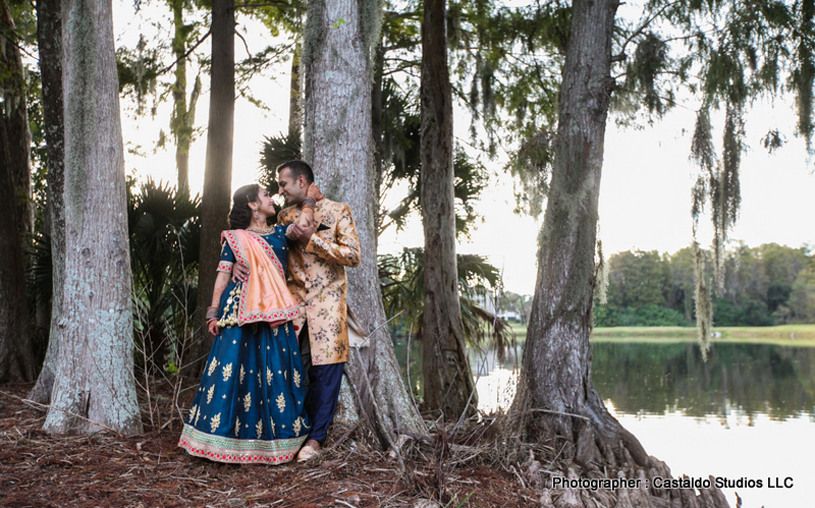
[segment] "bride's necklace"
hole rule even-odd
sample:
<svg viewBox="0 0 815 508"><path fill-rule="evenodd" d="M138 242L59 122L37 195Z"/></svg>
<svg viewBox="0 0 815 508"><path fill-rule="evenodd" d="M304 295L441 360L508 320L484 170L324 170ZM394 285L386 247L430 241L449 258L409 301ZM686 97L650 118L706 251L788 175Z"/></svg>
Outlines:
<svg viewBox="0 0 815 508"><path fill-rule="evenodd" d="M257 233L261 235L267 235L271 233L275 229L274 226L271 227L267 229L251 228L246 228L247 231L251 231Z"/></svg>

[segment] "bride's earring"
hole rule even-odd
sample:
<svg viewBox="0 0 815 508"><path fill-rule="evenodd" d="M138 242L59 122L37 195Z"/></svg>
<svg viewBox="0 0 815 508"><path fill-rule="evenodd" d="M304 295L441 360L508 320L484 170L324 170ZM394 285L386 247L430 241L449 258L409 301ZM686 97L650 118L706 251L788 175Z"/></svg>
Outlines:
<svg viewBox="0 0 815 508"><path fill-rule="evenodd" d="M257 219L259 218L259 214L256 210L254 213L254 218Z"/></svg>

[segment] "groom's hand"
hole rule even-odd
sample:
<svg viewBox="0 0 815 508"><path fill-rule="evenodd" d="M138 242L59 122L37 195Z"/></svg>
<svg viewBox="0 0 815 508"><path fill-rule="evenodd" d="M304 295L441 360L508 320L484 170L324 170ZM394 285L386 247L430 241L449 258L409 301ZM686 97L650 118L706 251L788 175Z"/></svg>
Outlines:
<svg viewBox="0 0 815 508"><path fill-rule="evenodd" d="M307 226L303 226L298 223L294 223L290 226L289 237L294 240L302 242L305 244L307 244L316 230L316 227L313 221L308 221Z"/></svg>
<svg viewBox="0 0 815 508"><path fill-rule="evenodd" d="M235 262L232 267L232 282L247 282L249 275L249 268L239 263Z"/></svg>

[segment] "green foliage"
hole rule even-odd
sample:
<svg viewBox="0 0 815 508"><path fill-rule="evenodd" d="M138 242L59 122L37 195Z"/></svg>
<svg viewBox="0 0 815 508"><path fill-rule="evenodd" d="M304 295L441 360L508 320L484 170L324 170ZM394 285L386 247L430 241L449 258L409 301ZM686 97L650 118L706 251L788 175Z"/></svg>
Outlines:
<svg viewBox="0 0 815 508"><path fill-rule="evenodd" d="M512 334L509 324L484 308L480 302L489 297L489 292L500 286L500 273L481 256L458 254L458 277L463 329L467 342L475 346L492 338L500 356L508 344ZM412 333L420 339L422 334L424 295L424 250L420 248L406 249L399 255L382 255L378 257L379 274L386 314L390 316L403 312L392 326L403 334Z"/></svg>
<svg viewBox="0 0 815 508"><path fill-rule="evenodd" d="M117 49L116 55L120 94L134 93L138 111L136 112L141 113L144 101L148 95L156 93L157 81L162 72L161 52L159 47L148 48L146 38L142 34L136 49L132 49L122 46Z"/></svg>
<svg viewBox="0 0 815 508"><path fill-rule="evenodd" d="M539 217L543 211L544 203L549 190L550 169L553 163L554 151L552 145L554 133L542 130L523 142L520 148L515 152L508 165L509 172L517 178L520 185L515 189L516 207L515 211L519 214L522 209L535 218Z"/></svg>
<svg viewBox="0 0 815 508"><path fill-rule="evenodd" d="M469 106L474 123L472 131L475 135L475 123L480 122L488 137L488 152L494 154L499 134L508 143L528 138L540 130L551 130L556 122L560 64L566 43L570 20L570 7L562 2L537 3L520 8L498 7L490 0L479 0L471 2L451 2L448 8L449 24L455 28L450 31L450 48L454 53L453 70L460 79L455 83L456 93Z"/></svg>
<svg viewBox="0 0 815 508"><path fill-rule="evenodd" d="M0 36L7 37L20 47L29 47L37 43L37 21L35 3L24 0L8 0L9 9L14 25L14 30L10 31L4 26L0 28Z"/></svg>
<svg viewBox="0 0 815 508"><path fill-rule="evenodd" d="M624 75L619 87L616 91L613 103L615 108L621 111L634 111L643 106L650 113L659 118L675 103L675 91L671 82L661 78L676 66L676 62L670 58L668 44L657 34L653 32L645 32L639 40L632 59L626 61Z"/></svg>
<svg viewBox="0 0 815 508"><path fill-rule="evenodd" d="M595 304L594 313L595 324L602 327L625 326L689 326L699 309L709 307L708 332L712 326L767 326L786 323L814 323L815 288L812 268L815 258L806 248L795 249L775 244L764 244L755 248L740 245L724 253L722 266L723 286L719 296L713 297L708 291L709 301L698 305L696 281L705 281L700 290L707 293L707 284L714 276L714 267L707 265L708 253L703 250L684 249L670 256L641 251L616 253L608 259L609 281L606 304ZM701 276L694 275L697 261L701 260Z"/></svg>
<svg viewBox="0 0 815 508"><path fill-rule="evenodd" d="M595 326L602 327L631 326L690 326L690 324L680 312L674 309L664 307L652 304L639 308L622 308L603 306L598 307L595 313Z"/></svg>
<svg viewBox="0 0 815 508"><path fill-rule="evenodd" d="M461 146L457 144L454 156L454 191L456 218L456 229L458 237L468 237L473 225L479 217L474 205L481 192L486 188L488 181L488 175L486 169L481 163L470 158L466 152ZM381 206L380 217L379 235L392 224L400 229L405 225L408 215L414 211L421 213L421 204L420 200L421 172L417 159L416 166L398 162L392 165L392 171L385 174L382 183L383 197L398 180L407 180L410 186L409 193L392 209L386 210ZM414 161L413 157L419 154L411 152L405 154L411 158L405 160ZM419 149L418 139L415 139L416 144L410 146Z"/></svg>
<svg viewBox="0 0 815 508"><path fill-rule="evenodd" d="M791 288L790 298L788 302L789 307L796 321L806 323L815 323L815 263L811 263L809 267L801 271L796 278Z"/></svg>
<svg viewBox="0 0 815 508"><path fill-rule="evenodd" d="M607 293L608 301L613 302L622 307L630 307L661 306L665 305L669 282L669 264L655 251L645 252L641 251L631 252L627 251L613 255L608 259L609 271L609 283Z"/></svg>
<svg viewBox="0 0 815 508"><path fill-rule="evenodd" d="M281 132L278 136L265 136L262 145L262 149L260 155L260 168L258 182L268 190L272 194L276 194L278 189L277 176L276 168L285 162L302 158L302 146L299 132L287 133L285 134Z"/></svg>
<svg viewBox="0 0 815 508"><path fill-rule="evenodd" d="M140 188L137 194L129 193L129 225L134 297L134 325L147 344L138 344L149 352L166 351L168 358L152 358L153 362L161 368L180 359L183 339L189 335L195 305L198 258L198 250L200 242L200 197L190 198L167 184L160 185L149 179Z"/></svg>
<svg viewBox="0 0 815 508"><path fill-rule="evenodd" d="M302 33L303 27L303 20L306 10L306 1L296 0L277 0L270 2L257 2L246 0L242 2L236 2L236 9L240 12L253 16L263 22L273 37L277 37L280 33L281 29L293 34L298 34Z"/></svg>

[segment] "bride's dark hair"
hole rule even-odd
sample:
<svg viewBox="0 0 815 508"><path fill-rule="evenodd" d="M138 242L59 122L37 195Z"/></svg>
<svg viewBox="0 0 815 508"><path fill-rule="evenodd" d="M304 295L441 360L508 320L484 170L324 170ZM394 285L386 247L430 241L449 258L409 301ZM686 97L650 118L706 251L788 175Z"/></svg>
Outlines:
<svg viewBox="0 0 815 508"><path fill-rule="evenodd" d="M230 229L245 229L250 225L252 217L252 211L248 205L249 203L258 201L258 196L261 185L255 184L248 184L237 189L233 195L232 200L232 207L228 217Z"/></svg>

